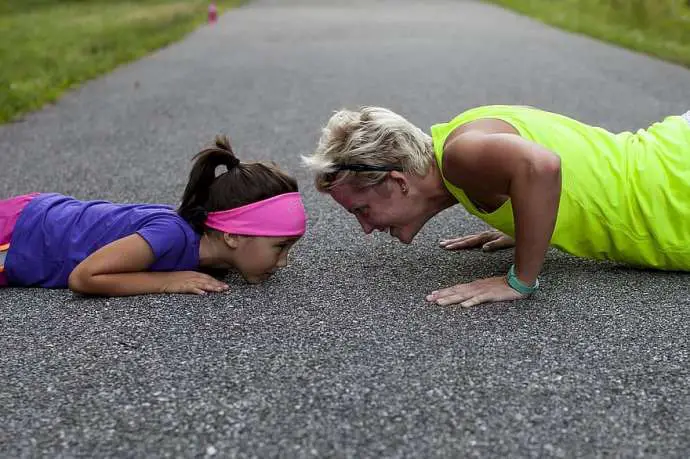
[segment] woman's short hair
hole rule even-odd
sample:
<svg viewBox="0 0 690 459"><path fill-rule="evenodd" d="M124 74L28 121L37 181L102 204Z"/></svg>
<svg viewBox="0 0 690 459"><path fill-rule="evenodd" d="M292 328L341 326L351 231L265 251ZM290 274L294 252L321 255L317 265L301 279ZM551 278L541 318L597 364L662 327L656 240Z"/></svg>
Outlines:
<svg viewBox="0 0 690 459"><path fill-rule="evenodd" d="M311 156L302 156L304 164L315 172L315 185L318 190L324 192L338 184L348 181L361 188L378 184L384 180L387 173L380 170L398 170L419 175L425 175L434 158L431 137L403 117L385 108L372 106L364 106L359 111L343 110L337 111L329 120L324 128L316 149ZM376 170L368 170L366 166L373 166ZM354 169L346 166L355 165Z"/></svg>

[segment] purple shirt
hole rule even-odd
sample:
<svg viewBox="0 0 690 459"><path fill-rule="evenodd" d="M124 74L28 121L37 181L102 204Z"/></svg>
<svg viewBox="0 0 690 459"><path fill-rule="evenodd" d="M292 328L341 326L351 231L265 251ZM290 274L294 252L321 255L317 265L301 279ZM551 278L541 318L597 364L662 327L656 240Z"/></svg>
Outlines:
<svg viewBox="0 0 690 459"><path fill-rule="evenodd" d="M66 288L69 275L76 266L93 252L114 241L136 233L145 239L154 253L155 260L148 271L171 271L196 270L199 265L199 246L200 236L170 206L141 204L115 204L104 201L80 201L71 197L51 193L37 195L22 211L14 228L5 264L6 275L10 285L37 286L52 288Z"/></svg>

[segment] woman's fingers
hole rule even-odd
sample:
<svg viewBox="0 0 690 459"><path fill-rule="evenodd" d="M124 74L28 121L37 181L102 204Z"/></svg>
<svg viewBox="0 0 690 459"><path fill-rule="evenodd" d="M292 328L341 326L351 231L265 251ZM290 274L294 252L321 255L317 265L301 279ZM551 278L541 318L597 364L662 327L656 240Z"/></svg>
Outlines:
<svg viewBox="0 0 690 459"><path fill-rule="evenodd" d="M483 247L490 242L501 238L504 234L497 231L492 230L490 231L486 231L479 233L440 241L439 245L446 250L459 250Z"/></svg>
<svg viewBox="0 0 690 459"><path fill-rule="evenodd" d="M459 284L454 286L435 291L427 296L427 301L435 302L440 305L449 305L461 302L472 296L472 284Z"/></svg>
<svg viewBox="0 0 690 459"><path fill-rule="evenodd" d="M458 240L445 241L445 243L440 243L441 247L447 250L458 250L478 247L482 244L482 240L481 240L476 237L471 238Z"/></svg>
<svg viewBox="0 0 690 459"><path fill-rule="evenodd" d="M484 303L503 301L508 301L526 297L512 289L507 283L505 277L501 276L488 278L481 279L465 284L458 284L454 286L435 291L426 296L426 300L443 306L461 303L459 304L463 307L470 307Z"/></svg>
<svg viewBox="0 0 690 459"><path fill-rule="evenodd" d="M514 239L508 236L504 235L497 239L490 241L486 243L482 246L482 250L489 252L515 247L515 243Z"/></svg>
<svg viewBox="0 0 690 459"><path fill-rule="evenodd" d="M492 297L486 293L478 294L471 297L460 303L460 306L466 308L472 307L484 303L494 301Z"/></svg>

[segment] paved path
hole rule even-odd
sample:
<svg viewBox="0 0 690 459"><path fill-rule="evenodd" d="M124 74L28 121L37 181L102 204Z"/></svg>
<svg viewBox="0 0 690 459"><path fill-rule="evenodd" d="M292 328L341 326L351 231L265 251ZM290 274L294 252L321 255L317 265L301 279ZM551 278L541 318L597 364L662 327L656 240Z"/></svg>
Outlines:
<svg viewBox="0 0 690 459"><path fill-rule="evenodd" d="M613 129L634 129L690 107L690 71L550 28L492 6L470 1L330 1L302 2L257 1L223 16L216 26L202 28L186 40L92 82L23 121L0 128L0 196L42 190L125 201L176 202L182 192L191 155L217 132L229 133L240 156L276 160L299 177L310 215L309 233L295 250L292 266L262 287L239 285L228 294L208 297L164 296L117 299L81 299L66 291L6 290L0 293L0 457L204 457L485 457L612 456L683 457L690 449L690 377L688 371L689 276L637 271L550 254L543 279L544 291L531 301L465 310L425 305L423 295L434 288L505 271L510 254L446 254L435 248L438 238L483 227L459 209L451 209L430 223L409 248L384 237L362 237L351 218L313 190L298 157L313 148L322 124L337 107L376 104L392 107L423 127L448 119L469 106L487 103L523 103L554 110Z"/></svg>

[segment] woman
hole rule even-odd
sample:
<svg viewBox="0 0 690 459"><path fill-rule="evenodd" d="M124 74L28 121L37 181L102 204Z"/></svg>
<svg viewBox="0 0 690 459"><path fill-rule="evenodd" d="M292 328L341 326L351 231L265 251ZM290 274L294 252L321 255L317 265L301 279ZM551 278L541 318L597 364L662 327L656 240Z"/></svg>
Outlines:
<svg viewBox="0 0 690 459"><path fill-rule="evenodd" d="M365 107L358 111L342 110L333 115L324 129L316 151L303 161L316 173L316 188L327 193L357 218L365 233L384 230L408 244L422 227L435 214L457 203L498 230L440 242L448 250L482 247L486 250L516 246L514 262L506 276L493 277L434 291L426 299L442 305L458 303L467 307L482 303L524 298L537 290L545 253L550 245L576 256L594 259L606 259L654 269L690 270L690 111L682 116L671 116L645 130L615 134L563 116L527 106L483 106L466 111L447 123L433 125L429 136L395 112L379 107Z"/></svg>

